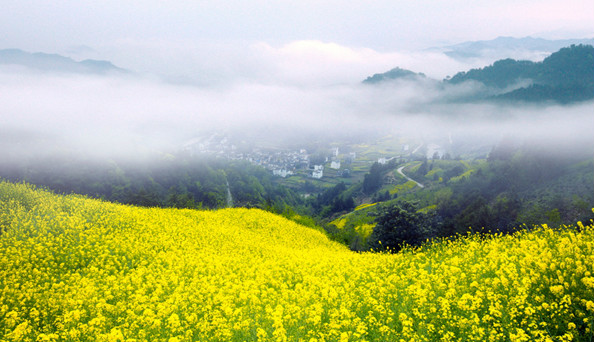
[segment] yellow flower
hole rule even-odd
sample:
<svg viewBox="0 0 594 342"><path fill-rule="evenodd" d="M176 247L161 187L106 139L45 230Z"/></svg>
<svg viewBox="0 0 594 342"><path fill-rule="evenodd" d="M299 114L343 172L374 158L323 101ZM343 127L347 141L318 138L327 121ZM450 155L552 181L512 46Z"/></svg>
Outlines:
<svg viewBox="0 0 594 342"><path fill-rule="evenodd" d="M89 335L104 341L123 341L127 336L142 341L209 341L232 340L285 341L378 341L485 340L504 341L550 340L549 332L567 329L554 337L568 342L584 332L573 323L578 318L587 326L594 307L590 294L594 286L591 266L594 262L594 229L591 224L575 229L556 230L540 227L510 235L460 237L456 240L435 241L419 249L407 249L397 254L355 253L316 230L301 226L271 213L254 209L233 209L206 211L131 207L93 200L78 196L59 196L25 185L0 182L0 280L0 329L5 340L28 341L79 340Z"/></svg>
<svg viewBox="0 0 594 342"><path fill-rule="evenodd" d="M581 279L582 283L588 287L594 289L594 277L585 277Z"/></svg>
<svg viewBox="0 0 594 342"><path fill-rule="evenodd" d="M563 295L564 289L563 285L557 285L549 287L549 289L554 295L559 296Z"/></svg>

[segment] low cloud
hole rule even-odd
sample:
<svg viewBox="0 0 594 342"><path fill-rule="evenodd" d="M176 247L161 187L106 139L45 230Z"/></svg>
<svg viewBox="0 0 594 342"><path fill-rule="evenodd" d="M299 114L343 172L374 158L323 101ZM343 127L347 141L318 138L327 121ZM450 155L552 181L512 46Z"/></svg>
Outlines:
<svg viewBox="0 0 594 342"><path fill-rule="evenodd" d="M437 81L395 81L376 86L360 84L366 76L398 66L439 78L444 74L464 69L461 64L436 53L381 53L368 49L347 48L336 44L313 41L300 41L278 47L262 43L217 49L207 44L183 48L177 44L123 44L134 47L135 54L114 55L116 65L156 76L93 76L27 72L9 67L0 68L1 135L0 145L3 150L34 149L43 152L45 148L61 146L99 155L118 155L133 154L140 150L174 151L194 137L209 133L246 134L285 145L291 142L319 137L330 139L344 139L359 134L376 135L394 133L420 140L443 142L452 137L491 146L504 136L513 136L520 140L570 141L582 149L592 146L588 129L593 126L591 115L592 103L569 106L509 106L490 104L456 104L443 100L477 91L473 84L445 87Z"/></svg>
<svg viewBox="0 0 594 342"><path fill-rule="evenodd" d="M440 51L411 51L380 52L372 49L360 47L349 47L333 43L314 40L304 40L278 45L261 42L250 42L238 41L224 44L215 41L159 40L138 40L126 39L97 49L105 52L101 55L94 54L93 58L109 59L117 65L144 74L155 75L166 81L203 86L218 86L244 82L299 86L325 86L357 83L371 75L384 72L396 67L424 73L428 76L440 80L459 71L474 67L483 66L483 61L475 60L469 63L460 62L448 57Z"/></svg>

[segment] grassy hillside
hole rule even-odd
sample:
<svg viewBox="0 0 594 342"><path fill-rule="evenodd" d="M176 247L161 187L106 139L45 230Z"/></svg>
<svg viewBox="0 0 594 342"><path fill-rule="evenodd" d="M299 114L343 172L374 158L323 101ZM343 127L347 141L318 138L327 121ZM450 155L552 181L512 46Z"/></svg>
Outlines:
<svg viewBox="0 0 594 342"><path fill-rule="evenodd" d="M0 190L0 341L395 341L451 341L591 341L594 316L594 227L581 225L559 229L541 227L507 236L488 237L470 236L396 254L353 253L323 234L261 210L229 209L214 211L144 208L113 204L76 196L59 196L27 185L2 182Z"/></svg>

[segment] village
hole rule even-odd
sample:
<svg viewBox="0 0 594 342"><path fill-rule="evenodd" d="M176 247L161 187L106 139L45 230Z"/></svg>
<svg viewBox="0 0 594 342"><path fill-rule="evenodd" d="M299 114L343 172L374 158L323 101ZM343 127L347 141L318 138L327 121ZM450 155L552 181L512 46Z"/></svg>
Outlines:
<svg viewBox="0 0 594 342"><path fill-rule="evenodd" d="M337 174L347 178L350 174L350 170L343 166L350 164L356 157L356 152L341 155L338 147L330 148L330 155L325 156L323 160L314 160L308 150L301 148L297 150L281 150L277 149L271 150L255 147L251 148L239 147L231 142L227 137L215 134L203 140L195 139L185 144L183 150L192 155L207 155L230 160L243 160L267 169L274 175L283 178L298 174L305 174L314 179L320 179L324 177L325 165L331 169L336 170L333 174Z"/></svg>
<svg viewBox="0 0 594 342"><path fill-rule="evenodd" d="M228 160L237 160L246 161L269 170L274 176L285 178L297 175L303 177L320 180L325 177L340 178L348 178L355 172L367 171L372 163L386 164L395 158L401 158L401 155L410 154L409 144L403 144L394 152L398 151L400 155L387 156L383 153L373 153L359 156L353 149L346 146L342 149L336 146L325 148L323 153L316 151L309 151L305 148L293 149L266 148L239 143L232 141L227 136L219 134L213 134L205 138L197 138L185 144L183 150L192 155L206 155Z"/></svg>

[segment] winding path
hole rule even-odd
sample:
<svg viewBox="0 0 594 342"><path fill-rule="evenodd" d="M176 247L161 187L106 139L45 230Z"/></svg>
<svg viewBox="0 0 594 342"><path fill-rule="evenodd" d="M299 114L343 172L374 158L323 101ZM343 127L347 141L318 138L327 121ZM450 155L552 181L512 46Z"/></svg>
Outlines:
<svg viewBox="0 0 594 342"><path fill-rule="evenodd" d="M421 188L424 188L424 185L414 180L403 173L403 169L407 166L405 165L406 166L402 166L397 169L397 172L404 177L409 181L411 181L415 183L415 184Z"/></svg>

